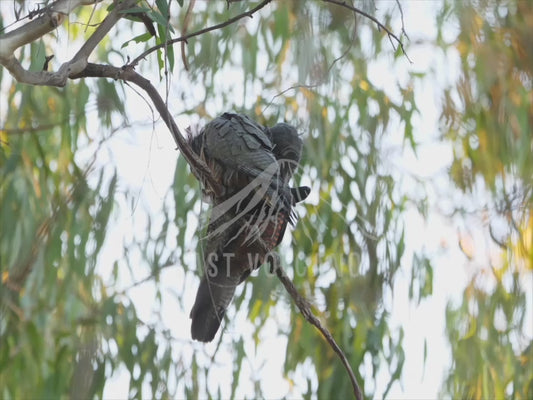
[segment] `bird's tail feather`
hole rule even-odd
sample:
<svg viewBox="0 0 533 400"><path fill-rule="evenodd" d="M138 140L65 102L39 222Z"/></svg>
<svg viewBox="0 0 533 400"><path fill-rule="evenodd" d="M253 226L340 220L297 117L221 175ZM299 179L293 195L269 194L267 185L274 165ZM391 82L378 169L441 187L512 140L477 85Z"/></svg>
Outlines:
<svg viewBox="0 0 533 400"><path fill-rule="evenodd" d="M293 205L306 199L310 193L310 188L306 186L301 186L299 187L291 188L290 190L292 195Z"/></svg>
<svg viewBox="0 0 533 400"><path fill-rule="evenodd" d="M202 280L199 287L194 305L189 316L192 320L191 329L191 335L193 339L204 342L211 342L218 330L227 308L232 300L239 277L225 276L222 270L217 276L211 277L207 273Z"/></svg>

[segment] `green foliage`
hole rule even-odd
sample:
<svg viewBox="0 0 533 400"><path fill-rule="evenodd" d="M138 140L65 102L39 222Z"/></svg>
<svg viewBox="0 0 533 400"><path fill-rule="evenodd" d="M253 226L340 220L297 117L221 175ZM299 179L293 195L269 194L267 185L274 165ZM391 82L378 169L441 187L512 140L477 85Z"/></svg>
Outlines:
<svg viewBox="0 0 533 400"><path fill-rule="evenodd" d="M381 367L391 369L389 388L400 377L404 358L401 347L402 333L388 328L389 313L382 311L382 295L393 281L404 251L403 229L399 221L403 208L403 198L395 192L394 179L381 155L390 121L400 119L409 127L416 108L414 97L402 103L393 102L384 91L373 86L366 78L366 64L359 41L351 38L354 22L353 17L331 13L335 8L313 6L305 7L300 1L276 4L272 18L262 19L249 30L228 27L189 41L188 49L195 53L189 77L194 82L205 82L206 101L191 111L201 116L207 108L211 116L229 109L243 110L268 125L280 120L295 120L296 116L306 123L300 127L306 135L301 174L313 178L313 191L319 200L317 205L305 204L305 215L293 233L292 249L282 249L296 283L310 299L323 298L324 321L340 342L353 366L360 366L366 354L372 356L372 376L357 372L361 382L374 378ZM288 334L285 373L289 376L307 360L311 360L318 383L318 395L323 398L334 391L339 397L349 397L353 393L342 366L329 346L293 309ZM248 303L248 290L252 291L248 315L256 328L255 341L276 303L271 294L278 282L264 276L248 284L234 302L237 309ZM224 73L224 64L244 71L243 105L208 82L217 82L217 76ZM298 65L297 82L310 84L290 91L279 97L272 98L286 88L280 79L288 65ZM207 13L194 16L197 27L209 25L206 19L212 6ZM214 11L211 24L220 22L220 15ZM261 63L256 62L262 54L269 54ZM233 343L238 348L241 338L235 338ZM217 101L214 105L209 99L216 96ZM240 364L237 354L234 363Z"/></svg>
<svg viewBox="0 0 533 400"><path fill-rule="evenodd" d="M454 364L446 382L446 390L456 396L469 399L488 397L526 399L531 398L533 386L531 343L526 343L525 350L517 352L517 341L522 344L525 338L517 338L512 336L523 332L526 309L525 293L521 287L519 274L514 273L510 285L505 284L502 279L506 278L506 274L499 274L491 276L495 281L490 291L485 289L487 279L478 275L466 289L462 303L457 307L449 306L446 312L448 323L448 336L452 349Z"/></svg>
<svg viewBox="0 0 533 400"><path fill-rule="evenodd" d="M531 81L533 74L533 54L526 50L529 45L529 33L532 28L533 5L529 2L511 1L505 8L497 5L476 7L468 2L454 4L453 12L457 15L460 26L460 33L454 45L460 54L462 76L455 88L446 91L442 117L448 138L456 142L456 158L452 167L452 175L460 187L471 190L475 177L480 176L492 190L500 190L502 182L515 178L521 180L528 185L532 184L531 171L533 167L530 155L533 135L531 129L533 118L531 111L532 101Z"/></svg>
<svg viewBox="0 0 533 400"><path fill-rule="evenodd" d="M2 307L0 385L3 389L3 395L12 398L31 397L38 393L50 397L57 397L69 391L76 375L85 369L83 348L91 347L94 340L95 310L98 306L93 293L101 290L95 272L98 256L104 241L116 187L115 177L103 183L103 172L99 173L98 191L89 188L86 172L73 161L77 145L71 140L84 130L85 125L83 117L73 124L69 123L68 116L82 111L87 97L85 84L79 84L66 89L66 98L53 89L44 89L40 92L24 90L19 102L25 104L18 113L10 113L6 125L16 129L33 131L32 125L38 121L44 126L53 126L31 134L19 133L4 137L0 152L0 164L3 178L0 184L0 202L3 227L0 240L0 250L2 285L0 292ZM81 100L82 104L65 100L69 98ZM86 393L90 388L80 387L81 394ZM11 105L15 105L16 99L10 98ZM46 111L51 109L58 112L53 114Z"/></svg>
<svg viewBox="0 0 533 400"><path fill-rule="evenodd" d="M533 361L530 344L525 335L524 315L529 312L525 299L527 287L523 282L533 272L532 219L533 189L531 148L533 144L532 125L532 105L533 53L527 50L530 46L529 33L533 27L533 6L530 2L510 1L505 4L458 2L445 6L440 23L441 33L450 19L457 22L460 28L457 38L451 43L439 42L443 48L453 47L458 51L461 62L461 76L456 85L445 91L441 118L445 136L454 146L454 160L449 174L461 190L485 195L487 199L485 207L508 223L503 239L494 238L491 220L488 227L490 238L503 249L502 261L473 276L465 291L460 306L449 305L446 313L448 338L452 348L453 367L447 378L444 391L453 397L470 398L501 398L508 397L524 399L533 397ZM491 193L479 188L482 181Z"/></svg>

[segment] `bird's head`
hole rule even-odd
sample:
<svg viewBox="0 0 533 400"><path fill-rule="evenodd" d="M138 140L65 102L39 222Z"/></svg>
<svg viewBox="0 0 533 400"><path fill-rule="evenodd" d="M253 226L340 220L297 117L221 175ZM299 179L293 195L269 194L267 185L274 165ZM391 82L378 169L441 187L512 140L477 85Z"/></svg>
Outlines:
<svg viewBox="0 0 533 400"><path fill-rule="evenodd" d="M268 129L273 145L273 153L280 166L282 175L284 180L288 181L298 166L303 148L303 142L295 128L287 123L278 123L273 127Z"/></svg>

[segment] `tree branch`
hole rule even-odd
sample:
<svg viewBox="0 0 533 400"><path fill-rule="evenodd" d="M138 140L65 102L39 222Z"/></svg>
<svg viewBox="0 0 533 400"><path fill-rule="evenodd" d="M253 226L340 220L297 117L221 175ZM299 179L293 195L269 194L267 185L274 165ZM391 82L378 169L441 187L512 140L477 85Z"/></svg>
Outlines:
<svg viewBox="0 0 533 400"><path fill-rule="evenodd" d="M207 166L193 151L185 138L180 131L169 111L164 101L150 81L139 74L135 71L132 66L125 66L122 68L106 65L88 63L84 70L77 74L71 76L70 79L76 79L88 77L99 77L117 79L133 83L145 91L152 101L171 133L180 151L193 170L200 176L205 176L207 182L216 195L222 193L222 187L213 177Z"/></svg>
<svg viewBox="0 0 533 400"><path fill-rule="evenodd" d="M196 36L225 27L245 17L249 17L252 18L254 13L265 7L265 6L273 0L263 0L262 2L252 9L248 11L242 13L227 20L223 22L182 36L181 37L172 39L158 45L152 47L144 52L133 60L127 65L135 66L143 59L148 55L155 51L178 42L185 42L189 39Z"/></svg>
<svg viewBox="0 0 533 400"><path fill-rule="evenodd" d="M58 86L65 86L69 77L82 71L86 67L89 55L123 15L121 11L133 7L138 0L126 0L117 4L115 8L108 14L104 20L71 60L61 65L57 72L39 71L29 71L24 68L14 55L16 49L35 40L54 29L64 21L66 15L79 6L96 3L102 0L58 0L43 11L43 15L21 27L0 37L0 64L7 68L18 82L35 85Z"/></svg>
<svg viewBox="0 0 533 400"><path fill-rule="evenodd" d="M400 38L384 25L375 17L356 7L350 4L343 0L322 0L323 2L337 5L343 7L363 16L372 21L381 29L383 29L391 40L394 39L400 47L403 53L408 60L412 63L405 50L403 43ZM400 11L402 15L402 27L403 25L403 11L400 7Z"/></svg>
<svg viewBox="0 0 533 400"><path fill-rule="evenodd" d="M294 284L286 274L281 264L278 253L270 253L273 257L273 267L279 279L296 304L302 314L306 320L317 328L340 359L346 370L350 378L356 400L362 400L362 393L354 373L345 355L342 350L338 345L332 335L327 328L323 326L319 319L314 315L307 300L299 293Z"/></svg>
<svg viewBox="0 0 533 400"><path fill-rule="evenodd" d="M55 29L64 21L66 15L70 14L72 11L82 5L87 4L87 0L59 0L40 10L40 16L28 23L12 31L0 36L0 59L10 57L16 49L24 45L32 42ZM102 0L94 0L89 3L94 3Z"/></svg>

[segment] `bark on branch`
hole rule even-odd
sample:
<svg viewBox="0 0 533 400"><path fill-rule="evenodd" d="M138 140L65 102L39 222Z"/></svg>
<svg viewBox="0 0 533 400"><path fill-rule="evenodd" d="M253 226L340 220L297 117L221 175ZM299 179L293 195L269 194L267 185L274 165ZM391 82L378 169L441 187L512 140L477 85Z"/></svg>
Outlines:
<svg viewBox="0 0 533 400"><path fill-rule="evenodd" d="M58 0L39 11L40 16L28 23L3 35L0 36L0 59L9 57L13 54L15 50L24 45L34 41L57 28L72 11L82 5L87 4L87 0ZM102 0L94 0L89 3L95 3Z"/></svg>
<svg viewBox="0 0 533 400"><path fill-rule="evenodd" d="M66 16L79 6L96 3L102 0L59 0L42 10L41 15L34 20L0 37L0 64L10 71L10 72L18 82L34 85L55 86L64 87L70 77L83 71L87 65L89 56L100 42L123 15L122 11L135 6L137 0L126 0L117 4L95 31L83 45L70 61L63 63L57 72L39 71L30 71L24 68L14 54L15 50L24 45L32 42L55 29L64 21Z"/></svg>

